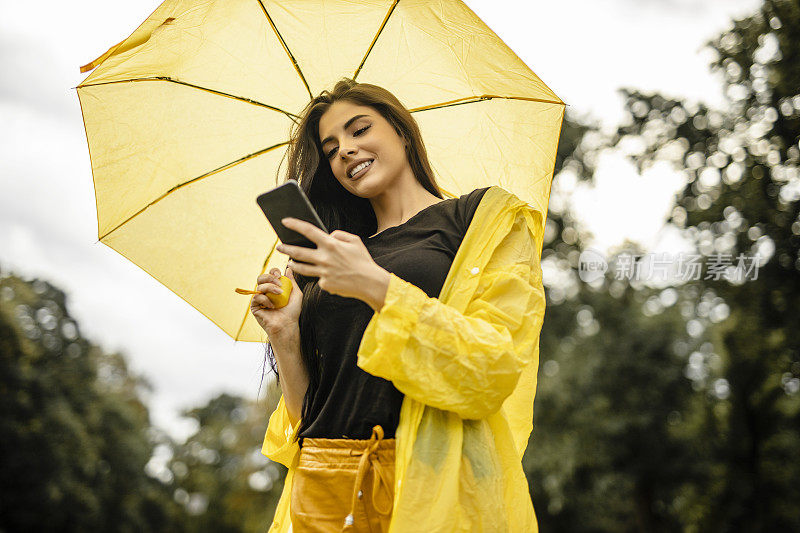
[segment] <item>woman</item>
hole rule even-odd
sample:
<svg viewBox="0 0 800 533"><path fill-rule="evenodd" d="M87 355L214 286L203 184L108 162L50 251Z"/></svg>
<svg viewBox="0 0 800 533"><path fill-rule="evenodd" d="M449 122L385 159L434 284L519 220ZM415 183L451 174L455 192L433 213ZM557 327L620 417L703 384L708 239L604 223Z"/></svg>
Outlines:
<svg viewBox="0 0 800 533"><path fill-rule="evenodd" d="M385 89L344 79L309 103L291 138L288 175L296 177L327 227L335 230L328 234L305 222L285 218L284 223L316 243L315 249L281 245L278 249L291 257L286 272L294 287L287 306L275 310L264 294L254 296L250 310L268 334L283 396L270 420L263 452L290 468L272 530L315 531L389 531L416 531L429 529L531 531L536 523L520 461L524 425L530 425L530 410L509 400L519 381L535 388L538 335L544 308L537 248L541 215L499 187L478 189L460 197L443 200L434 180L418 128L410 113ZM258 292L279 292L277 268L258 278ZM470 267L471 278L453 289L466 259L489 268ZM525 390L516 402L532 404L532 390ZM513 421L500 407L506 399ZM480 211L481 227L470 225ZM472 296L461 290L473 286Z"/></svg>

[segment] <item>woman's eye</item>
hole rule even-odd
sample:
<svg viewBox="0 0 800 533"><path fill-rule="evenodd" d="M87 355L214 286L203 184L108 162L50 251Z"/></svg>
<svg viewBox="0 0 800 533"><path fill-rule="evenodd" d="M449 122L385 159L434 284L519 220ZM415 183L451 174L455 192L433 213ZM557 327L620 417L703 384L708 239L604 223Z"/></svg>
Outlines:
<svg viewBox="0 0 800 533"><path fill-rule="evenodd" d="M370 126L366 126L356 131L355 131L353 135L355 136L359 136L360 135L368 129L370 128ZM327 157L330 159L335 153L338 149L338 147L337 147L328 152Z"/></svg>

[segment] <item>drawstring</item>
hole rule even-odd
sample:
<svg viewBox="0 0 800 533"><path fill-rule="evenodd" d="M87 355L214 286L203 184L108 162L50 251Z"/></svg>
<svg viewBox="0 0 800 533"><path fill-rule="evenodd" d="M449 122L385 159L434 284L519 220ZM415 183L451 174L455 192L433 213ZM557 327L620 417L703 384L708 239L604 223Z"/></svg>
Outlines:
<svg viewBox="0 0 800 533"><path fill-rule="evenodd" d="M384 515L390 514L392 510L393 502L390 497L389 506L387 510L381 510L378 506L375 500L376 495L381 483L387 488L387 494L392 494L392 488L387 479L385 471L375 455L372 455L376 450L384 434L381 425L375 425L372 430L372 435L369 441L367 448L360 450L350 450L350 455L361 455L353 492L351 508L350 512L345 519L345 526L349 526L353 524L357 499L360 492L360 488L363 481L367 465L371 464L375 472L373 479L372 502L375 509L379 514Z"/></svg>

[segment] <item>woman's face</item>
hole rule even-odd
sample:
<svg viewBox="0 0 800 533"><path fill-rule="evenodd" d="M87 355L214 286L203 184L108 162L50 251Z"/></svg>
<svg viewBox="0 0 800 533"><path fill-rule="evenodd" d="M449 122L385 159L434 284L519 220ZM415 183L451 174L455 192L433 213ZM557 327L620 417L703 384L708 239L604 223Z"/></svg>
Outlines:
<svg viewBox="0 0 800 533"><path fill-rule="evenodd" d="M321 117L319 123L319 137L324 155L327 159L334 175L343 187L354 194L363 197L371 197L395 180L406 170L411 171L405 151L404 140L387 120L373 108L341 100L333 103ZM361 169L353 175L352 170L366 162L370 165Z"/></svg>

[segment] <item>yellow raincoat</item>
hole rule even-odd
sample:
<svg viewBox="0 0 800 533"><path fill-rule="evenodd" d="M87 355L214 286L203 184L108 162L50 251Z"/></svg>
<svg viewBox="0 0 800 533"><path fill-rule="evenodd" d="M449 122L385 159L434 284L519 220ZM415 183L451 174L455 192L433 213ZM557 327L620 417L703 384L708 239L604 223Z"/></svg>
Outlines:
<svg viewBox="0 0 800 533"><path fill-rule="evenodd" d="M498 185L486 191L457 253L438 298L431 298L421 289L392 273L384 304L367 325L357 355L357 365L370 374L390 380L405 395L397 427L394 502L390 533L449 532L537 532L538 527L521 461L532 429L533 405L537 379L539 338L546 305L540 263L544 215ZM291 427L282 395L269 421L261 453L289 469L270 532L288 532L290 527L289 507L292 481L300 451L293 439L300 422Z"/></svg>

